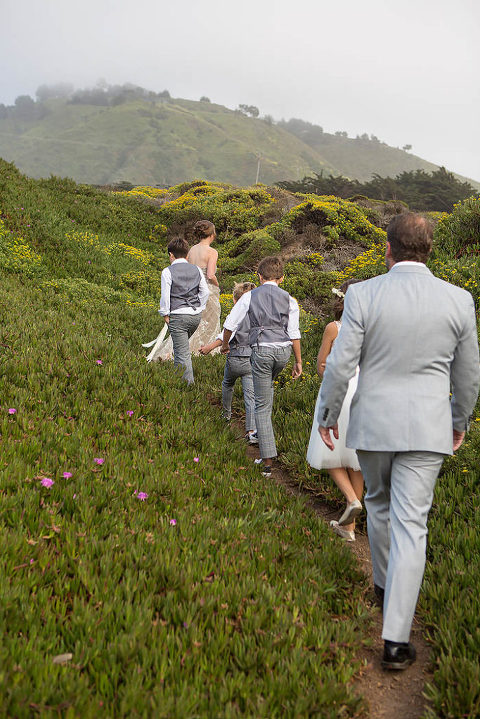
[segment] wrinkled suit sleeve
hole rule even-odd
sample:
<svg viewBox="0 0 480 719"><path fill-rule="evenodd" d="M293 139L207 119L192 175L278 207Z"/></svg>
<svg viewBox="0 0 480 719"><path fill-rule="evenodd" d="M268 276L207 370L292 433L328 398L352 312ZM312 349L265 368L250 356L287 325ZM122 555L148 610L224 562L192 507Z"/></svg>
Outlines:
<svg viewBox="0 0 480 719"><path fill-rule="evenodd" d="M333 426L337 421L348 386L349 381L353 376L359 363L364 337L365 328L360 303L355 290L355 285L352 285L346 293L341 331L334 343L332 351L327 358L321 389L317 417L318 424L324 427Z"/></svg>
<svg viewBox="0 0 480 719"><path fill-rule="evenodd" d="M450 372L452 392L452 399L451 404L452 412L453 428L460 432L464 432L468 429L469 421L477 400L480 381L479 351L475 311L473 300L470 295L468 310L464 327L460 336L452 363Z"/></svg>

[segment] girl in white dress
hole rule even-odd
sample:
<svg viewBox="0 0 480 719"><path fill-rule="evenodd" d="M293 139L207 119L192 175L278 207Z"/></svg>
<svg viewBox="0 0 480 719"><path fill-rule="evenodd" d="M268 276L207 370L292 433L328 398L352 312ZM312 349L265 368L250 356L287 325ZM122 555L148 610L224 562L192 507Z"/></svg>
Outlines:
<svg viewBox="0 0 480 719"><path fill-rule="evenodd" d="M333 451L327 448L318 431L317 415L320 391L317 400L307 455L307 462L316 469L326 469L331 477L346 499L347 507L339 520L333 520L329 523L334 532L348 541L355 541L355 519L362 511L363 478L355 450L346 447L345 441L349 418L351 400L356 390L358 382L358 367L356 373L350 380L338 420L339 439L332 438L335 446ZM317 371L319 375L323 376L326 364L326 360L341 329L341 319L345 294L349 286L361 280L351 279L343 283L339 290L333 289L336 299L334 306L335 321L328 323L325 329L317 360Z"/></svg>

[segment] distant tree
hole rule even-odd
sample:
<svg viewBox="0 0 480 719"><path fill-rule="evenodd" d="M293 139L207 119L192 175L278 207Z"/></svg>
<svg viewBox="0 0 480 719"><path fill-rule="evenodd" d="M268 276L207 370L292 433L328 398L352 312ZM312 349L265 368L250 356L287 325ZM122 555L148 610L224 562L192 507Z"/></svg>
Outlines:
<svg viewBox="0 0 480 719"><path fill-rule="evenodd" d="M8 115L8 110L6 106L2 103L0 105L0 119L3 119L7 117Z"/></svg>
<svg viewBox="0 0 480 719"><path fill-rule="evenodd" d="M348 137L348 133L345 131L336 131L335 134L335 136L342 137Z"/></svg>
<svg viewBox="0 0 480 719"><path fill-rule="evenodd" d="M240 104L239 104L238 108L240 112L248 116L250 116L256 118L259 116L259 111L258 107L252 105Z"/></svg>
<svg viewBox="0 0 480 719"><path fill-rule="evenodd" d="M74 85L70 83L57 83L52 85L48 85L44 84L38 87L36 91L36 97L39 102L43 102L49 99L60 98L68 98L74 93Z"/></svg>
<svg viewBox="0 0 480 719"><path fill-rule="evenodd" d="M272 115L268 114L262 118L265 123L270 126L274 124L274 119Z"/></svg>
<svg viewBox="0 0 480 719"><path fill-rule="evenodd" d="M402 150L406 151L410 151L412 149L412 145L411 144L407 144L402 147Z"/></svg>
<svg viewBox="0 0 480 719"><path fill-rule="evenodd" d="M363 133L360 137L361 140L365 141L369 141L369 135L367 133Z"/></svg>
<svg viewBox="0 0 480 719"><path fill-rule="evenodd" d="M171 99L171 96L168 90L164 90L164 91L158 93L158 97L161 99L167 99L165 100Z"/></svg>
<svg viewBox="0 0 480 719"><path fill-rule="evenodd" d="M25 119L27 120L33 118L35 113L35 103L33 99L28 95L19 95L15 100L15 115L21 119Z"/></svg>
<svg viewBox="0 0 480 719"><path fill-rule="evenodd" d="M211 99L206 96L202 96L200 99L200 102L204 102L211 103Z"/></svg>
<svg viewBox="0 0 480 719"><path fill-rule="evenodd" d="M479 195L468 182L462 182L442 167L430 174L420 170L400 173L394 178L374 174L368 182L363 183L340 176L332 176L324 177L323 173L304 178L300 181L284 181L275 183L284 189L294 192L309 193L321 195L330 194L346 199L359 194L375 199L386 201L393 200L399 200L405 202L412 210L427 211L443 211L450 212L455 204L470 197Z"/></svg>

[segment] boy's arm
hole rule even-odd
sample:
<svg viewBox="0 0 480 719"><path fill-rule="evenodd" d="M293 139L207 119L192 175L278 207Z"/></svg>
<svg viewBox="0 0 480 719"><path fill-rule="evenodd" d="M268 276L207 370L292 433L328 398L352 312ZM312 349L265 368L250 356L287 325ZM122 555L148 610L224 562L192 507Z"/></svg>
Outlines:
<svg viewBox="0 0 480 719"><path fill-rule="evenodd" d="M167 323L169 322L170 308L170 293L172 281L170 272L168 268L165 268L161 274L161 292L160 307L159 312L164 318Z"/></svg>
<svg viewBox="0 0 480 719"><path fill-rule="evenodd" d="M297 379L301 376L302 372L302 363L301 354L300 339L292 339L292 345L295 361L292 370L292 378Z"/></svg>
<svg viewBox="0 0 480 719"><path fill-rule="evenodd" d="M290 297L289 314L289 318L287 330L288 335L292 342L292 347L295 359L292 371L292 378L297 379L302 375L302 364L300 343L299 316L299 307L297 302L294 298Z"/></svg>
<svg viewBox="0 0 480 719"><path fill-rule="evenodd" d="M200 354L205 355L209 353L214 349L221 346L222 344L222 340L218 339L216 339L210 343L201 347L200 348L199 350Z"/></svg>

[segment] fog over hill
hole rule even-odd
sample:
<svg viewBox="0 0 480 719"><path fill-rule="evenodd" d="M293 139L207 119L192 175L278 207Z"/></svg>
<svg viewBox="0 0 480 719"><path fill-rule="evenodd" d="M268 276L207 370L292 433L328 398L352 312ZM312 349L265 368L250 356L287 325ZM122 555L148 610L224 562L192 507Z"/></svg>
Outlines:
<svg viewBox="0 0 480 719"><path fill-rule="evenodd" d="M409 147L395 148L368 134L349 139L346 132L327 133L319 126L297 119L276 122L271 116L262 116L256 106L240 105L235 111L213 103L205 96L199 101L171 98L168 91L155 93L133 85L110 86L106 84L83 90L76 90L68 84L38 87L36 100L26 95L17 97L13 106L0 105L0 157L13 162L24 172L33 177L68 176L80 182L98 184L125 182L166 186L197 177L243 185L260 181L268 184L287 179L300 179L313 173L340 175L366 181L374 174L393 177L403 171L422 169L430 172L438 167L408 152Z"/></svg>

